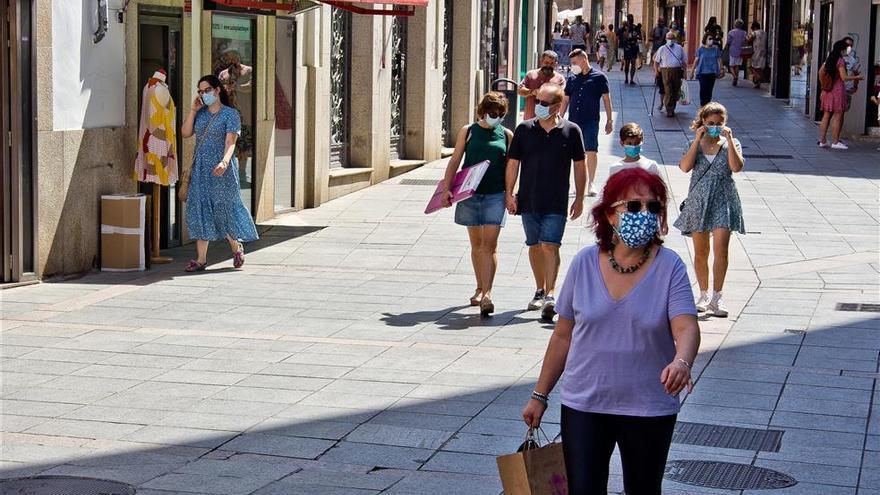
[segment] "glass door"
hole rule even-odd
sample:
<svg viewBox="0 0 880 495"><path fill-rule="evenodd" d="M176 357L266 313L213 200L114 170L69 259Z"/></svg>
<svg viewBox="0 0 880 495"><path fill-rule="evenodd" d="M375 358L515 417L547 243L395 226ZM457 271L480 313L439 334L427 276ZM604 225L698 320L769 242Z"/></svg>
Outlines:
<svg viewBox="0 0 880 495"><path fill-rule="evenodd" d="M296 23L293 19L277 18L276 23L274 104L275 126L274 153L274 208L277 213L295 207L295 168L294 139L295 91L296 85L294 65L295 63Z"/></svg>
<svg viewBox="0 0 880 495"><path fill-rule="evenodd" d="M35 148L34 103L35 94L33 82L35 73L32 55L33 5L30 0L16 0L7 2L0 2L0 17L7 22L0 23L0 101L0 195L0 219L2 223L2 257L0 261L0 282L18 282L35 278L35 231L36 227L35 210L35 170L33 152Z"/></svg>
<svg viewBox="0 0 880 495"><path fill-rule="evenodd" d="M182 94L181 27L181 14L179 9L151 7L141 7L138 19L138 112L142 107L142 89L157 70L162 69L167 73L166 81L176 108L176 135L180 137L180 128L182 124L182 108L184 103ZM162 249L178 246L182 243L181 235L182 207L177 197L177 185L161 187L160 198L160 245ZM153 194L153 186L149 183L140 183L139 189L142 194ZM181 171L186 165L178 161L178 167ZM178 138L178 157L181 152L180 145L181 139Z"/></svg>
<svg viewBox="0 0 880 495"><path fill-rule="evenodd" d="M256 48L256 23L253 17L214 13L212 17L212 73L218 77L229 95L230 105L239 112L241 119L241 133L236 146L236 154L239 170L240 193L243 203L249 206L252 215L256 213L255 196L253 190L256 117L256 74L255 70Z"/></svg>

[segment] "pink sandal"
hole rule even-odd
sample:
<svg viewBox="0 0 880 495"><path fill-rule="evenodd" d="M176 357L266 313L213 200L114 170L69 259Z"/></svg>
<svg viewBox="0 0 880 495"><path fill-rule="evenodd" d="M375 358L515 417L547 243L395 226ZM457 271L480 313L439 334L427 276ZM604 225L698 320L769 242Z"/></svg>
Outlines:
<svg viewBox="0 0 880 495"><path fill-rule="evenodd" d="M197 272L206 270L207 263L201 263L196 260L190 260L186 266L185 271L188 272Z"/></svg>
<svg viewBox="0 0 880 495"><path fill-rule="evenodd" d="M237 269L242 267L245 261L244 250L243 244L240 244L240 249L233 253L233 266Z"/></svg>

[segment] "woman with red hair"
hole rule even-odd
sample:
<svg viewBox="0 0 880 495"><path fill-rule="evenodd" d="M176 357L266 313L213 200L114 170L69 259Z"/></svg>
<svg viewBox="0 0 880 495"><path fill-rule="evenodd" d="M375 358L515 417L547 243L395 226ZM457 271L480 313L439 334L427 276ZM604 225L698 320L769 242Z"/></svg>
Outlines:
<svg viewBox="0 0 880 495"><path fill-rule="evenodd" d="M700 338L691 286L684 263L674 251L664 248L658 230L666 215L667 190L662 178L638 167L612 174L591 214L598 244L584 249L574 257L557 302L558 322L549 343L536 388L522 414L529 427L539 426L554 386L565 371L561 392L561 427L569 493L581 495L606 494L610 459L616 444L620 448L626 494L660 495L664 469L679 406L678 394L686 387L692 389L691 368L698 351Z"/></svg>

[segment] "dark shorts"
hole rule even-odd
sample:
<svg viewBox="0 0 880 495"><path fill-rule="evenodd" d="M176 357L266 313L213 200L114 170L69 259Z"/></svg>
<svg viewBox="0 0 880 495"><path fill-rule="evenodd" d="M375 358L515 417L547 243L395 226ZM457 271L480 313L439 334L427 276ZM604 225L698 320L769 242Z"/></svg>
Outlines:
<svg viewBox="0 0 880 495"><path fill-rule="evenodd" d="M590 152L594 152L598 151L599 120L594 121L582 122L577 123L581 129L585 151Z"/></svg>
<svg viewBox="0 0 880 495"><path fill-rule="evenodd" d="M523 213L521 216L526 239L526 246L534 246L540 243L561 245L567 219L566 215L558 214Z"/></svg>
<svg viewBox="0 0 880 495"><path fill-rule="evenodd" d="M505 222L507 212L505 202L505 192L491 194L476 194L470 198L457 203L455 209L455 223L459 225L468 226L473 226L494 225L503 226Z"/></svg>

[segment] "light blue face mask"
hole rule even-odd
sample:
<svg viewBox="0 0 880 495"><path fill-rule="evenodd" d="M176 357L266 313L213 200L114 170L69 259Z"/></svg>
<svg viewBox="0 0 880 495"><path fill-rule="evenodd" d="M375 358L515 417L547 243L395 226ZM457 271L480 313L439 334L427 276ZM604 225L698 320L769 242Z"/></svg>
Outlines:
<svg viewBox="0 0 880 495"><path fill-rule="evenodd" d="M708 133L710 137L715 138L719 137L721 134L723 127L724 126L713 126L709 125L711 126L706 126L707 128L707 133Z"/></svg>
<svg viewBox="0 0 880 495"><path fill-rule="evenodd" d="M623 149L626 156L630 158L635 158L639 156L641 152L641 145L624 145Z"/></svg>
<svg viewBox="0 0 880 495"><path fill-rule="evenodd" d="M544 106L536 103L535 112L536 116L541 120L547 120L551 116L549 107Z"/></svg>
<svg viewBox="0 0 880 495"><path fill-rule="evenodd" d="M646 211L642 211L637 213L627 212L618 213L619 220L619 224L614 230L622 242L627 246L631 248L637 248L645 246L654 239L657 234L659 223L657 215Z"/></svg>
<svg viewBox="0 0 880 495"><path fill-rule="evenodd" d="M213 92L209 92L208 93L204 93L201 97L202 101L205 105L209 106L216 102L216 96Z"/></svg>

